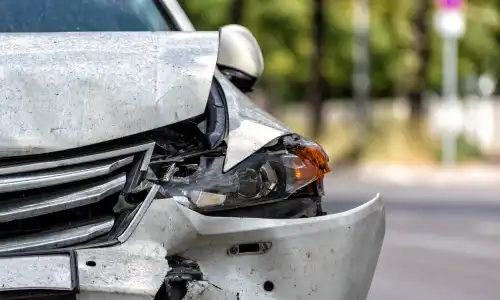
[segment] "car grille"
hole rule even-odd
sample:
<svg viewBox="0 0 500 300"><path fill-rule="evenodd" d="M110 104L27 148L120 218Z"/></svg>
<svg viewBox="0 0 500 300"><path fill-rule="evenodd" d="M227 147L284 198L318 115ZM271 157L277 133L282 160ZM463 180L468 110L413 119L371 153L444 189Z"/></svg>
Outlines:
<svg viewBox="0 0 500 300"><path fill-rule="evenodd" d="M114 208L118 201L120 193L126 189L132 189L138 182L138 173L147 171L148 165L155 143L145 143L116 149L110 148L105 151L89 151L70 154L66 151L28 158L18 158L14 163L12 157L0 165L0 254L16 252L51 249L72 246L111 235L120 220L126 219L123 215L129 213L130 209L115 214Z"/></svg>

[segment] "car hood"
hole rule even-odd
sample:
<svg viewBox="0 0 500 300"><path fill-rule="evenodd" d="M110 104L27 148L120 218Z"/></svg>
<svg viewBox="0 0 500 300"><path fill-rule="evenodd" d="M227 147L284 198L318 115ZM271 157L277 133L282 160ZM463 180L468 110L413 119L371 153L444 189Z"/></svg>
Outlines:
<svg viewBox="0 0 500 300"><path fill-rule="evenodd" d="M160 32L92 33L75 33L0 34L0 156L13 156L51 152L89 145L135 134L175 123L202 114L205 109L217 59L219 37L217 32Z"/></svg>

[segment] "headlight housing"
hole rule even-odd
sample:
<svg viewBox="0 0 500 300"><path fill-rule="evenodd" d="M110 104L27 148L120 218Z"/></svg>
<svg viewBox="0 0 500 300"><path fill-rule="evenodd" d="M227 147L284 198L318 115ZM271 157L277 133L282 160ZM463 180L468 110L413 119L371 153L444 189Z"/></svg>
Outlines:
<svg viewBox="0 0 500 300"><path fill-rule="evenodd" d="M265 202L282 200L287 198L299 189L322 177L331 170L328 165L328 157L321 147L315 143L301 138L288 136L284 138L277 149L265 149L256 153L226 173L223 173L224 156L200 155L198 164L185 164L181 163L171 167L169 172L162 176L166 179L162 184L165 191L174 196L186 196L194 208L202 210L217 210L259 204Z"/></svg>

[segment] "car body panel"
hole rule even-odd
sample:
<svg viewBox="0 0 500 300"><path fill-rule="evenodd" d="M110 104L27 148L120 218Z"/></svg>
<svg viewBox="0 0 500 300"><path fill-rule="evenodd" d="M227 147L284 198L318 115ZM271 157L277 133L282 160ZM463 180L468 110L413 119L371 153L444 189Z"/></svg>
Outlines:
<svg viewBox="0 0 500 300"><path fill-rule="evenodd" d="M43 153L75 148L115 139L154 129L194 117L203 113L205 109L217 59L219 37L217 32L84 32L70 33L0 34L1 49L0 54L0 156L12 156Z"/></svg>
<svg viewBox="0 0 500 300"><path fill-rule="evenodd" d="M168 13L171 22L176 26L179 31L189 32L196 31L194 26L185 12L178 2L177 0L158 0L158 2L162 4L162 6Z"/></svg>

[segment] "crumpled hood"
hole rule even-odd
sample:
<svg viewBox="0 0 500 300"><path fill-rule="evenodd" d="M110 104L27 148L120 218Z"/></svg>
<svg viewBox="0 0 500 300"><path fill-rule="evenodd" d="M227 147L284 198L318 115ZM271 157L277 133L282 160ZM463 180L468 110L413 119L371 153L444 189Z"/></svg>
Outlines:
<svg viewBox="0 0 500 300"><path fill-rule="evenodd" d="M57 151L84 146L135 134L164 126L204 113L217 59L219 38L218 32L156 32L86 33L0 34L0 156L13 156Z"/></svg>

